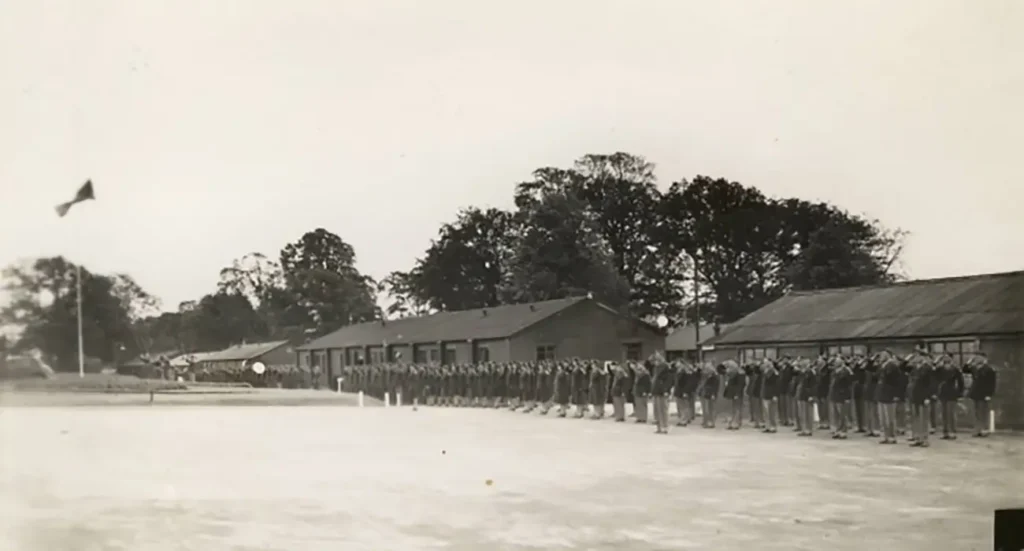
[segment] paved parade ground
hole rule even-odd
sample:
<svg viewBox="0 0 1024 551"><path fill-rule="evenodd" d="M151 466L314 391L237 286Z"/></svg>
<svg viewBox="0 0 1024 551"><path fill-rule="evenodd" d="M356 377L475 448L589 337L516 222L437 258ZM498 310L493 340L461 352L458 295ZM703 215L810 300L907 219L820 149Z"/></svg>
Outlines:
<svg viewBox="0 0 1024 551"><path fill-rule="evenodd" d="M784 430L772 436L752 430L675 429L667 436L653 434L653 426L525 415L502 410L304 407L144 407L0 408L0 539L8 551L171 550L336 550L659 549L816 549L989 550L993 508L1009 506L1023 494L1021 437L936 441L930 449L880 445L857 434L846 441L798 438Z"/></svg>

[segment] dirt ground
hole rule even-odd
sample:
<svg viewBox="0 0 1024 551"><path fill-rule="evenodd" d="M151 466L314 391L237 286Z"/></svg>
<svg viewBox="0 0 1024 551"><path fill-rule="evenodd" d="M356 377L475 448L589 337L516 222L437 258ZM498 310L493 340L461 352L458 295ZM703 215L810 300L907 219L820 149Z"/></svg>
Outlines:
<svg viewBox="0 0 1024 551"><path fill-rule="evenodd" d="M241 550L547 550L570 549L683 550L818 549L990 550L993 509L1021 504L1024 439L1014 436L937 441L928 449L881 445L855 434L847 441L799 438L785 430L773 435L747 430L673 428L669 435L655 435L651 425L542 417L503 410L315 407L280 408L154 407L112 408L0 408L0 537L11 551L232 549Z"/></svg>

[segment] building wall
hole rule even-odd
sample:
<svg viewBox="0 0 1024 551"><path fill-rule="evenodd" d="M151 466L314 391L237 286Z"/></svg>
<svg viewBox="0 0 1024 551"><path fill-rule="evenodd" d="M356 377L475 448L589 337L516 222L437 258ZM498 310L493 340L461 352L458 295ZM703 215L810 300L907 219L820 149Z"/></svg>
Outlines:
<svg viewBox="0 0 1024 551"><path fill-rule="evenodd" d="M509 361L530 361L536 359L538 345L555 345L555 358L566 358L575 357L606 360L624 360L624 344L629 343L640 343L642 359L657 351L664 351L665 337L653 330L636 321L612 313L591 302L582 302L567 309L509 339Z"/></svg>
<svg viewBox="0 0 1024 551"><path fill-rule="evenodd" d="M996 394L993 398L993 409L997 426L1024 430L1024 335L1016 338L987 338L981 340L981 350L985 352L991 364L997 371Z"/></svg>
<svg viewBox="0 0 1024 551"><path fill-rule="evenodd" d="M290 345L283 345L257 358L260 361L267 365L292 365L295 361L295 349Z"/></svg>

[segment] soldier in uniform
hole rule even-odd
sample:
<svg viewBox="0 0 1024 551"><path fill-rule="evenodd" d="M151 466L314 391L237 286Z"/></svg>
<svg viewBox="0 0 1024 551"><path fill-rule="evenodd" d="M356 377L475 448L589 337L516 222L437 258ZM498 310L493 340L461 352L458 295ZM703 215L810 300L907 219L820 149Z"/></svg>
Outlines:
<svg viewBox="0 0 1024 551"><path fill-rule="evenodd" d="M571 382L574 405L576 406L576 418L583 418L586 413L588 405L589 383L589 376L584 363L577 360L574 361Z"/></svg>
<svg viewBox="0 0 1024 551"><path fill-rule="evenodd" d="M849 428L850 417L849 413L854 377L853 369L848 365L847 360L840 356L835 356L832 361L832 369L829 399L832 408L831 417L833 421L833 439L846 439Z"/></svg>
<svg viewBox="0 0 1024 551"><path fill-rule="evenodd" d="M562 362L559 362L556 367L555 390L556 400L559 406L558 416L563 418L567 415L572 389L572 377L570 367Z"/></svg>
<svg viewBox="0 0 1024 551"><path fill-rule="evenodd" d="M781 376L778 369L775 364L771 359L765 358L761 363L761 372L762 376L761 387L761 397L763 404L763 409L766 414L766 425L762 432L769 433L776 433L778 426L778 419L779 397L781 385Z"/></svg>
<svg viewBox="0 0 1024 551"><path fill-rule="evenodd" d="M879 355L877 354L869 358L863 360L863 375L862 390L863 414L865 418L867 437L875 437L879 436L880 426L880 420L879 409L876 396L879 373L878 367Z"/></svg>
<svg viewBox="0 0 1024 551"><path fill-rule="evenodd" d="M532 365L529 361L520 365L519 380L519 401L523 408L523 413L528 413L532 411L533 407L533 399L535 390Z"/></svg>
<svg viewBox="0 0 1024 551"><path fill-rule="evenodd" d="M896 405L906 386L903 381L903 377L900 360L888 351L883 351L877 358L878 367L875 391L875 400L879 404L882 436L881 444L897 444L897 418Z"/></svg>
<svg viewBox="0 0 1024 551"><path fill-rule="evenodd" d="M687 395L687 384L689 380L689 365L677 360L674 364L675 378L673 389L673 396L675 400L677 415L677 426L686 426L690 419L688 415L690 408L688 401L693 402Z"/></svg>
<svg viewBox="0 0 1024 551"><path fill-rule="evenodd" d="M937 373L938 379L938 397L941 407L943 430L942 439L950 440L957 438L957 422L956 418L959 400L964 391L964 379L962 371L955 364L951 356L944 354L940 359Z"/></svg>
<svg viewBox="0 0 1024 551"><path fill-rule="evenodd" d="M820 369L818 370L817 377L818 386L817 393L817 409L819 416L819 429L824 430L830 430L831 403L829 401L829 395L831 384L832 367L828 357L822 356Z"/></svg>
<svg viewBox="0 0 1024 551"><path fill-rule="evenodd" d="M656 433L667 434L669 425L669 402L675 380L675 374L671 366L656 352L652 357L651 361L654 371L652 383L652 393L654 400L654 408L657 427Z"/></svg>
<svg viewBox="0 0 1024 551"><path fill-rule="evenodd" d="M730 403L730 419L726 430L738 430L742 427L743 407L744 403L743 398L747 383L746 378L746 374L738 364L732 360L728 360L722 364L726 367L725 382L725 386L722 397Z"/></svg>
<svg viewBox="0 0 1024 551"><path fill-rule="evenodd" d="M911 404L915 419L914 428L915 438L911 445L919 447L928 447L930 430L930 405L936 400L936 376L933 363L926 356L917 355L912 363L911 383Z"/></svg>
<svg viewBox="0 0 1024 551"><path fill-rule="evenodd" d="M633 392L634 396L636 423L647 423L648 417L648 403L652 390L652 378L650 372L646 366L638 362L634 362L634 371L635 374Z"/></svg>
<svg viewBox="0 0 1024 551"><path fill-rule="evenodd" d="M715 407L719 390L720 379L719 374L714 365L710 362L705 362L702 368L702 376L699 384L698 393L701 402L702 410L702 427L711 429L715 428L716 416Z"/></svg>
<svg viewBox="0 0 1024 551"><path fill-rule="evenodd" d="M977 352L968 360L966 369L972 376L971 384L967 394L968 398L972 401L974 413L974 437L987 437L989 424L991 400L995 393L997 376L993 367L989 364L987 356L981 352Z"/></svg>
<svg viewBox="0 0 1024 551"><path fill-rule="evenodd" d="M750 413L750 417L753 428L760 429L764 429L764 417L761 397L762 375L758 364L749 361L743 368L748 378L746 389L746 394L749 406Z"/></svg>
<svg viewBox="0 0 1024 551"><path fill-rule="evenodd" d="M798 363L800 373L796 393L796 397L798 404L799 436L812 436L815 427L814 416L815 402L817 393L817 375L815 367L809 359L800 359Z"/></svg>
<svg viewBox="0 0 1024 551"><path fill-rule="evenodd" d="M590 385L591 387L592 403L595 409L593 419L599 420L604 418L605 414L605 408L608 396L608 379L609 377L608 362L603 363L595 363L592 368Z"/></svg>
<svg viewBox="0 0 1024 551"><path fill-rule="evenodd" d="M627 383L627 377L625 368L618 364L613 364L611 369L612 375L611 393L613 404L613 417L616 422L625 422L625 407L627 391L626 385Z"/></svg>
<svg viewBox="0 0 1024 551"><path fill-rule="evenodd" d="M783 426L791 426L789 391L793 375L793 367L788 358L783 358L776 362L776 367L779 373L779 392L778 399L779 423Z"/></svg>

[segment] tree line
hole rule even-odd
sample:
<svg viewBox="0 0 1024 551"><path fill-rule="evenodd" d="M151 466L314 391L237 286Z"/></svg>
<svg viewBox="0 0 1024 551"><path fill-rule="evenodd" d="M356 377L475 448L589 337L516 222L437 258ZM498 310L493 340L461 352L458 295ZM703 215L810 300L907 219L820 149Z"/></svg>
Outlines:
<svg viewBox="0 0 1024 551"><path fill-rule="evenodd" d="M591 293L606 304L646 319L665 314L672 324L697 321L728 324L789 291L878 284L895 280L905 233L826 203L766 196L755 187L705 175L675 182L662 192L654 175L654 165L641 156L621 153L584 155L569 168L546 167L535 170L529 180L514 185L514 209L466 207L457 213L407 271L395 271L378 281L358 271L355 249L340 237L320 227L306 233L271 257L254 251L222 268L217 289L197 300L180 303L175 311L160 312L160 303L126 274L102 275L82 269L85 354L110 364L145 352L215 350L239 343L275 339L303 340L361 321L558 298ZM0 323L23 328L17 340L0 343L15 349L36 347L52 356L58 369L77 368L75 265L60 256L5 269L5 287L14 299L0 311Z"/></svg>

